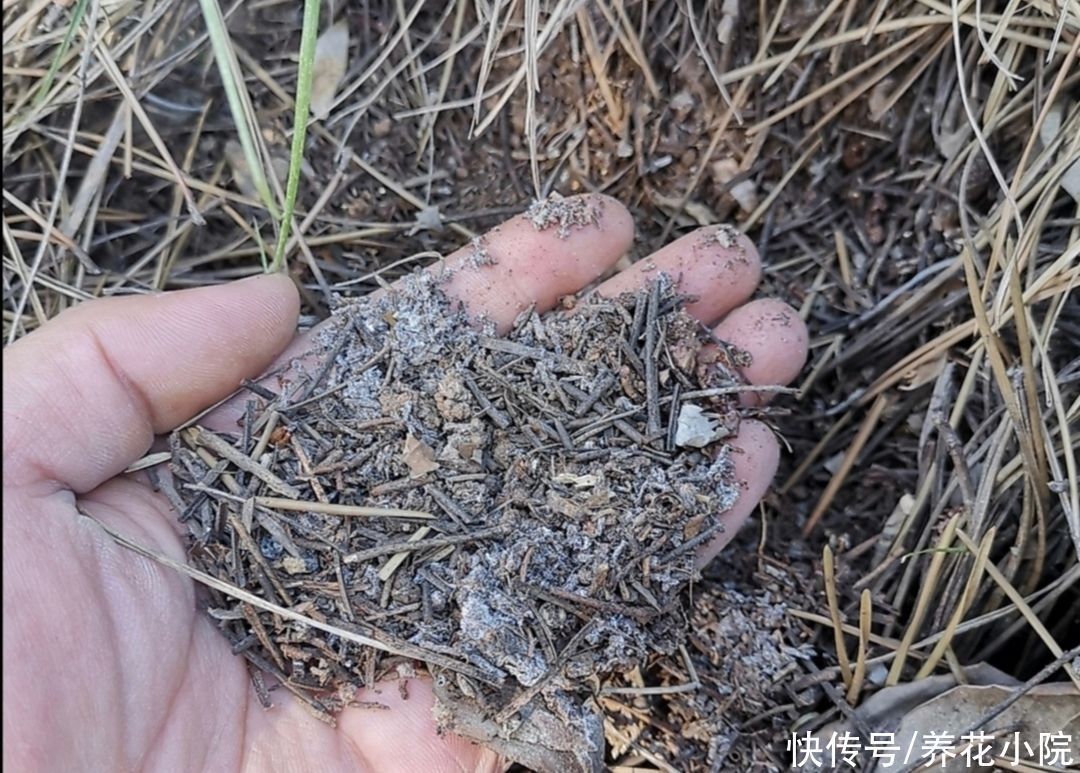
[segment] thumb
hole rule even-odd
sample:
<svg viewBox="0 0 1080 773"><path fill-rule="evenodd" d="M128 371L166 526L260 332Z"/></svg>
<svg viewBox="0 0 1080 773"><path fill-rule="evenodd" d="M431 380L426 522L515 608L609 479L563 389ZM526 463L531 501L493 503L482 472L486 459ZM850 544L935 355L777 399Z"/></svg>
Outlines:
<svg viewBox="0 0 1080 773"><path fill-rule="evenodd" d="M153 295L96 300L71 309L3 351L3 437L5 486L46 482L84 493L122 471L149 448L155 434L170 430L235 389L244 378L258 375L293 338L298 314L299 298L293 282L282 275L261 276L223 285Z"/></svg>

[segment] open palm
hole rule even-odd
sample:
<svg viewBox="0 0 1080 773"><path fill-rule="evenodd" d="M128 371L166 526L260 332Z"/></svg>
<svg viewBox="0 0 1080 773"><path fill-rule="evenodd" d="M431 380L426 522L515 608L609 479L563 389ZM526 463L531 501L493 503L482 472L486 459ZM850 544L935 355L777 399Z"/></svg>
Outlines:
<svg viewBox="0 0 1080 773"><path fill-rule="evenodd" d="M120 473L150 448L155 436L169 431L266 369L277 357L301 354L305 344L294 337L299 302L293 284L282 276L264 276L225 286L95 302L76 307L5 350L3 384L4 466L3 576L4 762L14 770L496 770L503 764L491 751L435 731L430 690L423 678L409 681L406 699L395 683L359 695L388 709L349 708L329 727L279 691L273 709L263 710L251 687L245 665L197 608L192 581L116 545L83 511L134 540L182 561L183 540L167 500L151 488L144 475ZM679 240L600 285L604 295L634 289L660 270L677 279L681 290L700 298L687 309L753 358L744 375L755 384L784 384L794 378L806 359L806 330L794 311L772 299L746 303L760 279L760 262L751 244L742 237L733 244L704 228ZM609 198L593 197L599 220L562 238L553 230L536 231L526 218L515 218L487 235L486 247L495 265L465 266L466 250L446 260L461 265L446 288L475 314L486 314L505 328L526 307L550 308L606 271L629 247L634 229L626 209ZM735 507L724 516L730 528L702 554L703 561L715 555L754 508L775 472L779 450L771 432L758 422L746 421L736 439L736 472L744 489ZM236 426L226 410L214 421Z"/></svg>

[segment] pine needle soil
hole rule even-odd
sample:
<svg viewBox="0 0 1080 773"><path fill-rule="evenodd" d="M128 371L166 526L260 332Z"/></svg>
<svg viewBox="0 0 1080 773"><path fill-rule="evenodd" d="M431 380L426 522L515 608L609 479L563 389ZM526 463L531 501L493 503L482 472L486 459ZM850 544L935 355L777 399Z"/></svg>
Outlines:
<svg viewBox="0 0 1080 773"><path fill-rule="evenodd" d="M178 509L190 532L190 561L218 579L373 642L367 647L211 591L206 610L266 683L288 688L328 722L360 689L390 675L405 682L422 663L434 678L440 727L490 745L536 770L601 770L605 759L602 714L594 698L600 681L642 665L650 655L680 656L690 627L685 590L695 573L695 552L723 530L721 516L739 495L727 440L739 430L744 354L720 342L686 313L669 277L658 274L638 294L566 302L551 314L523 313L505 338L489 323L474 324L441 290L451 272L435 269L407 274L393 289L339 304L303 361L248 389L250 397L238 432L225 435L196 425L175 432L171 438ZM589 219L554 200L533 208L533 224L566 234Z"/></svg>

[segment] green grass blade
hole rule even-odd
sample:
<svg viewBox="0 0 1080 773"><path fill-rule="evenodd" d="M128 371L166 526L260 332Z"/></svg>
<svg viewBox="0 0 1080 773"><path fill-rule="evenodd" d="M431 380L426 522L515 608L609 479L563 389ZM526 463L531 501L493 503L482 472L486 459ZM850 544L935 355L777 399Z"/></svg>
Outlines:
<svg viewBox="0 0 1080 773"><path fill-rule="evenodd" d="M278 212L265 172L265 167L259 155L254 134L257 129L253 108L250 103L237 58L231 43L223 14L217 0L199 0L203 16L206 23L212 48L241 146L252 177L252 182L271 217L278 218Z"/></svg>
<svg viewBox="0 0 1080 773"><path fill-rule="evenodd" d="M285 251L295 207L304 152L304 145L309 114L314 58L318 32L320 0L305 0L298 72L297 92L295 101L294 128L291 146L290 164L284 208L275 255L271 271L283 271L285 264Z"/></svg>
<svg viewBox="0 0 1080 773"><path fill-rule="evenodd" d="M66 33L34 98L32 108L38 108L45 98L54 81L62 61L73 41L76 31L82 20L88 5L88 0L79 0L73 10L70 24Z"/></svg>

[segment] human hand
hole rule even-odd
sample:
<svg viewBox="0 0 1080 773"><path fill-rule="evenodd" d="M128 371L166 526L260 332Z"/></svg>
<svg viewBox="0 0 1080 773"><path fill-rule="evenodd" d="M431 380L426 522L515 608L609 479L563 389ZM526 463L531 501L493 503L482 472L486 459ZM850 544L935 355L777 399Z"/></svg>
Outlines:
<svg viewBox="0 0 1080 773"><path fill-rule="evenodd" d="M283 694L270 712L260 708L243 662L196 607L191 580L117 546L82 510L133 540L182 561L185 551L175 515L141 475L121 472L150 448L153 440L229 394L243 379L258 375L277 357L301 354L305 342L293 340L299 301L292 283L280 276L264 276L229 285L151 296L95 301L67 312L4 351L4 610L4 762L19 770L197 770L496 770L502 766L494 754L461 739L435 733L430 686L412 679L406 701L395 686L363 691L357 698L386 704L390 710L345 709L332 729ZM678 280L680 291L701 298L686 309L754 358L744 374L752 384L787 384L806 360L806 329L790 307L773 300L747 302L760 278L760 263L748 239L728 247L701 228L601 284L597 291L610 295L635 289L662 270ZM504 329L530 304L546 310L604 273L629 247L634 226L624 207L605 197L598 222L559 238L554 230L538 231L521 216L489 234L485 244L496 265L461 268L445 287L474 314L486 314ZM759 422L745 420L735 441L735 469L744 491L724 517L727 528L701 555L703 563L719 551L753 510L775 473L780 448L771 432ZM213 419L226 427L236 420L227 411ZM446 260L460 264L472 251L467 248Z"/></svg>

